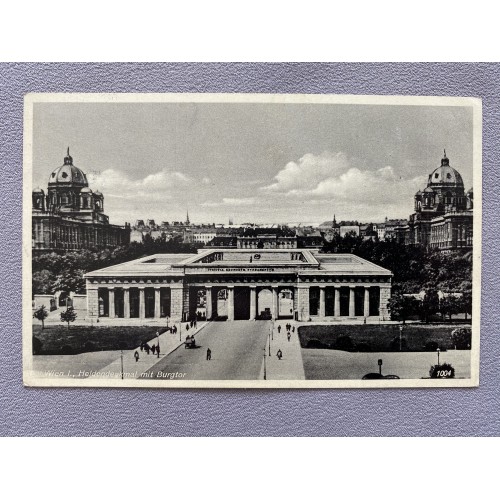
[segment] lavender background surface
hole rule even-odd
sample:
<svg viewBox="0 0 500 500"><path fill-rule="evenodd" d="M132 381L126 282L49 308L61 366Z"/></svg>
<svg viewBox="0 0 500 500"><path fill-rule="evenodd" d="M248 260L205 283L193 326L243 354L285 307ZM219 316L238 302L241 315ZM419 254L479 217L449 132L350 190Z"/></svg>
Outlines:
<svg viewBox="0 0 500 500"><path fill-rule="evenodd" d="M316 63L236 64L32 64L0 64L0 185L2 226L0 244L0 435L39 436L120 436L137 435L174 436L484 436L500 435L500 333L496 327L499 317L499 202L500 64L387 64L320 64ZM320 390L230 390L60 389L24 388L22 384L21 323L21 268L23 95L28 92L232 92L439 95L482 97L483 101L483 251L480 387L471 389Z"/></svg>

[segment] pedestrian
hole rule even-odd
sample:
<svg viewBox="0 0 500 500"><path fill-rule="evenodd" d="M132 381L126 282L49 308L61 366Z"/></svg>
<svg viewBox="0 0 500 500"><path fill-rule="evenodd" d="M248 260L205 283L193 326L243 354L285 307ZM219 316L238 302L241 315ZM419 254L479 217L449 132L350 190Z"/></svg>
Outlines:
<svg viewBox="0 0 500 500"><path fill-rule="evenodd" d="M186 331L189 331L189 325L190 324L186 323Z"/></svg>
<svg viewBox="0 0 500 500"><path fill-rule="evenodd" d="M139 358L139 354L138 351L135 351L134 356L136 362L138 362Z"/></svg>
<svg viewBox="0 0 500 500"><path fill-rule="evenodd" d="M287 335L288 342L290 342L291 334L292 333L288 332Z"/></svg>
<svg viewBox="0 0 500 500"><path fill-rule="evenodd" d="M194 327L196 330L197 326L197 320L194 320Z"/></svg>
<svg viewBox="0 0 500 500"><path fill-rule="evenodd" d="M140 345L140 347L141 353L144 349L144 341L142 341Z"/></svg>
<svg viewBox="0 0 500 500"><path fill-rule="evenodd" d="M154 356L156 350L156 346L153 344L151 347L151 351Z"/></svg>
<svg viewBox="0 0 500 500"><path fill-rule="evenodd" d="M292 329L292 333L295 333L295 326L293 326Z"/></svg>
<svg viewBox="0 0 500 500"><path fill-rule="evenodd" d="M281 325L278 325L277 331L278 329L278 335L281 331Z"/></svg>
<svg viewBox="0 0 500 500"><path fill-rule="evenodd" d="M156 347L157 357L159 357L160 353L160 344L158 343Z"/></svg>
<svg viewBox="0 0 500 500"><path fill-rule="evenodd" d="M146 352L147 355L149 355L150 347L147 343L145 343L144 348Z"/></svg>
<svg viewBox="0 0 500 500"><path fill-rule="evenodd" d="M279 360L283 359L282 358L282 352L280 348L277 352L278 361Z"/></svg>
<svg viewBox="0 0 500 500"><path fill-rule="evenodd" d="M210 348L207 348L206 358L207 360L211 360L211 352Z"/></svg>

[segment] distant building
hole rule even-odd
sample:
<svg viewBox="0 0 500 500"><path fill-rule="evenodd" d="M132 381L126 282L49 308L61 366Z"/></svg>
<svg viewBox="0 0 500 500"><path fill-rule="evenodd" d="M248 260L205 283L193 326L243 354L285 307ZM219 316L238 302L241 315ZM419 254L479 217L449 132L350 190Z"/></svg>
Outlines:
<svg viewBox="0 0 500 500"><path fill-rule="evenodd" d="M473 192L472 188L465 194L464 184L460 173L451 166L445 152L440 165L429 176L426 189L416 192L414 199L415 212L410 217L406 224L394 228L394 234L399 241L408 245L420 245L441 250L467 249L472 248L473 230Z"/></svg>
<svg viewBox="0 0 500 500"><path fill-rule="evenodd" d="M53 171L49 178L47 194L40 188L35 188L32 193L32 248L34 253L52 251L67 251L83 249L100 249L119 246L128 244L130 240L130 226L110 225L108 216L104 214L104 195L98 191L92 191L89 187L85 173L73 164L73 159L70 155L68 147L67 155L64 159L64 163Z"/></svg>

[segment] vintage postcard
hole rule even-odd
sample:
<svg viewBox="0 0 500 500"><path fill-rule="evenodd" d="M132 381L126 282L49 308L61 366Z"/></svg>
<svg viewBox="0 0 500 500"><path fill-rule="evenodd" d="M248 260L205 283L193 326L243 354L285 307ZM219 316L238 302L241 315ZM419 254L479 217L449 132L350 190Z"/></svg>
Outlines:
<svg viewBox="0 0 500 500"><path fill-rule="evenodd" d="M32 386L251 388L325 388L470 387L479 385L479 328L480 322L482 101L468 97L229 94L60 94L26 94L24 121L23 324L24 385Z"/></svg>

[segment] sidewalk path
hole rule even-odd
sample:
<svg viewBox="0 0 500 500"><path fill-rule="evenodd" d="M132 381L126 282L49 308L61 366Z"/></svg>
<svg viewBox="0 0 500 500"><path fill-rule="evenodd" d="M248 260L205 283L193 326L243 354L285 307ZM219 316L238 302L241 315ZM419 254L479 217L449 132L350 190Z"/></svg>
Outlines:
<svg viewBox="0 0 500 500"><path fill-rule="evenodd" d="M192 335L196 336L208 323L198 323L197 328L191 328L187 331L184 324L180 327L181 337L179 341L179 331L175 335L169 332L165 332L157 337L157 340L153 339L149 342L150 347L159 343L160 347L160 355L154 354L151 351L149 355L145 351L141 351L138 346L136 349L123 351L123 368L124 378L140 378L141 374L147 371L165 357L183 344L187 335ZM95 373L91 374L89 378L121 378L121 357L119 354L118 357ZM135 351L139 353L139 358L136 362L134 355Z"/></svg>
<svg viewBox="0 0 500 500"><path fill-rule="evenodd" d="M273 335L271 341L271 356L266 356L266 380L305 380L305 375L300 344L297 330L298 324L291 320L277 320L274 325ZM295 332L291 332L291 337L289 342L287 338L286 325L288 323L295 327ZM281 350L283 355L280 361L276 355L278 350ZM266 347L267 355L269 352L269 338L268 336ZM263 379L263 365L261 371L261 379ZM281 330L278 334L278 326L281 326Z"/></svg>

